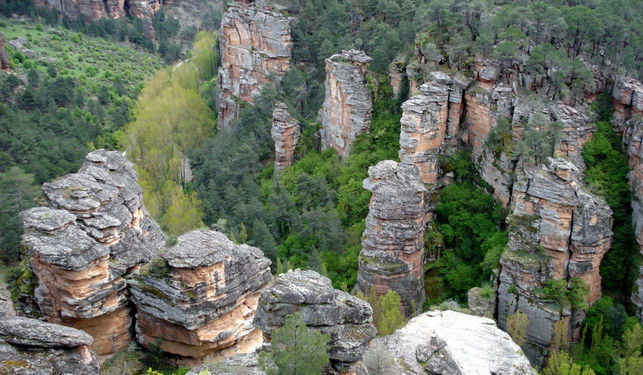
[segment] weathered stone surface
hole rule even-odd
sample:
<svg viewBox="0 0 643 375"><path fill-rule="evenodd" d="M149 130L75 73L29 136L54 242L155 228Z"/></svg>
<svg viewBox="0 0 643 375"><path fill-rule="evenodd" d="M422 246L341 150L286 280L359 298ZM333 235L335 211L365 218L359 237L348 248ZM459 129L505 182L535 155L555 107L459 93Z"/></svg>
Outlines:
<svg viewBox="0 0 643 375"><path fill-rule="evenodd" d="M129 329L131 324L124 275L150 259L163 245L166 237L144 208L142 200L142 191L135 181L137 177L130 162L116 152L97 150L87 155L86 160L77 173L66 175L50 183L43 184L46 206L36 207L21 213L25 228L23 242L29 251L33 271L38 280L35 296L41 311L48 321L85 330L95 338L91 348L101 355L113 353L125 347L130 341Z"/></svg>
<svg viewBox="0 0 643 375"><path fill-rule="evenodd" d="M614 83L612 91L612 96L614 100L614 112L612 121L617 127L622 134L626 129L625 121L629 119L635 115L643 113L643 84L635 79L627 77L617 77Z"/></svg>
<svg viewBox="0 0 643 375"><path fill-rule="evenodd" d="M383 161L369 168L369 177L363 181L363 187L372 192L359 260L359 267L356 289L367 295L373 286L377 296L382 296L392 289L399 294L404 314L409 317L414 313L412 306L421 307L425 297L423 273L424 247L424 194L426 190L420 179L417 168L392 161Z"/></svg>
<svg viewBox="0 0 643 375"><path fill-rule="evenodd" d="M88 350L87 345L92 344L92 337L85 332L72 328L28 318L16 317L10 318L0 317L0 373L15 374L64 374L93 375L99 373L99 363L95 354Z"/></svg>
<svg viewBox="0 0 643 375"><path fill-rule="evenodd" d="M285 74L289 67L292 50L292 42L288 18L276 11L272 11L269 6L261 6L252 2L247 3L236 1L230 2L221 22L221 36L220 41L222 66L218 71L216 104L219 114L219 128L229 126L238 116L238 100L248 103L252 103L263 87L272 77L279 79Z"/></svg>
<svg viewBox="0 0 643 375"><path fill-rule="evenodd" d="M223 233L200 229L179 236L177 244L162 253L162 260L157 260L146 266L129 282L133 301L138 309L136 327L139 343L146 345L162 337L161 348L166 352L190 358L199 359L211 353L226 355L252 352L262 344L262 335L252 324L260 291L271 281L270 262L257 247L233 244Z"/></svg>
<svg viewBox="0 0 643 375"><path fill-rule="evenodd" d="M4 37L2 33L0 33L0 70L9 70L10 68L10 62L8 54L5 48L4 41Z"/></svg>
<svg viewBox="0 0 643 375"><path fill-rule="evenodd" d="M402 58L396 58L389 66L387 74L389 79L389 85L391 86L394 96L399 96L405 76L405 67L406 61Z"/></svg>
<svg viewBox="0 0 643 375"><path fill-rule="evenodd" d="M340 156L344 157L348 156L351 144L355 141L358 135L370 131L370 127L373 109L372 94L367 85L366 79L367 65L372 59L363 52L355 50L348 50L325 59L326 67L325 100L319 114L319 120L322 126L321 135L322 149L334 148Z"/></svg>
<svg viewBox="0 0 643 375"><path fill-rule="evenodd" d="M304 271L296 270L280 275L269 288L262 292L254 324L262 330L267 341L271 339L271 331L283 326L288 315L298 312L308 327L331 336L330 347L328 353L331 363L324 371L325 374L348 373L354 373L368 344L376 334L376 330L372 323L372 310L368 303L342 291L333 288L330 280L313 271Z"/></svg>
<svg viewBox="0 0 643 375"><path fill-rule="evenodd" d="M141 8L148 8L153 15L164 4L169 1L165 0L35 0L34 3L37 6L45 7L57 10L71 19L76 20L82 18L88 21L94 21L105 17L120 18L128 15L134 17L141 17Z"/></svg>
<svg viewBox="0 0 643 375"><path fill-rule="evenodd" d="M552 336L554 324L561 319L569 319L571 306L559 306L546 303L543 296L534 290L542 287L550 278L567 280L572 277L581 277L589 286L588 304L592 304L601 294L599 269L601 260L611 244L612 212L604 200L587 192L582 185L582 173L572 162L549 158L543 166L526 166L519 170L513 189L511 205L511 214L507 219L509 235L509 242L500 262L502 266L498 291L498 320L501 327L505 327L507 317L518 309L529 316L530 322L527 333L526 353L535 365L541 364ZM570 325L573 333L579 322L573 320Z"/></svg>
<svg viewBox="0 0 643 375"><path fill-rule="evenodd" d="M390 373L409 375L440 374L445 375L491 374L537 375L520 348L511 339L508 334L498 329L492 319L474 316L447 310L427 312L412 319L402 328L390 335L375 340L381 342L394 360L395 371Z"/></svg>
<svg viewBox="0 0 643 375"><path fill-rule="evenodd" d="M549 111L554 120L562 124L562 138L556 146L556 156L563 157L569 157L572 162L581 169L585 168L584 162L581 154L584 144L591 138L594 128L590 122L589 113L587 106L580 105L573 107L560 103L554 103L549 106Z"/></svg>
<svg viewBox="0 0 643 375"><path fill-rule="evenodd" d="M299 122L288 113L286 104L281 102L276 102L273 112L273 121L271 130L271 134L275 145L275 162L274 167L276 172L283 170L293 162L294 152L301 134Z"/></svg>
<svg viewBox="0 0 643 375"><path fill-rule="evenodd" d="M214 375L264 375L266 374L260 367L256 353L243 354L224 358L220 363L212 365L203 365L195 367L185 375L198 375L207 370L209 374Z"/></svg>
<svg viewBox="0 0 643 375"><path fill-rule="evenodd" d="M479 316L483 316L493 318L495 311L495 295L493 292L491 296L485 296L482 288L474 287L468 291L467 296L467 305L473 314Z"/></svg>

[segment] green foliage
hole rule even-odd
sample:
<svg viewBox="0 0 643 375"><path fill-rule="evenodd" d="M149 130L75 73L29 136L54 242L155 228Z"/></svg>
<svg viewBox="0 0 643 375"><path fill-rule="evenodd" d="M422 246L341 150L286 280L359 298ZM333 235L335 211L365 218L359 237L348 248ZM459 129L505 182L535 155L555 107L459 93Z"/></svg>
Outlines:
<svg viewBox="0 0 643 375"><path fill-rule="evenodd" d="M550 355L547 361L547 366L543 368L542 375L595 375L595 372L590 368L574 362L572 358L565 352L561 351L562 352L555 352Z"/></svg>
<svg viewBox="0 0 643 375"><path fill-rule="evenodd" d="M586 298L587 298L589 291L589 287L583 279L579 277L574 277L569 280L569 288L568 285L568 281L564 279L548 279L546 285L543 289L546 300L555 303L560 306L563 307L569 306L575 309L583 309L587 308Z"/></svg>
<svg viewBox="0 0 643 375"><path fill-rule="evenodd" d="M377 329L379 336L386 336L392 334L394 331L403 326L404 322L404 316L401 311L400 297L394 290L390 290L384 295L377 297L375 291L374 286L372 286L368 296L364 296L363 294L358 292L356 296L361 299L367 301L371 306L373 310L373 322Z"/></svg>
<svg viewBox="0 0 643 375"><path fill-rule="evenodd" d="M527 329L529 325L529 320L527 315L519 311L517 311L508 317L506 323L506 329L516 344L522 347L526 343L526 339Z"/></svg>
<svg viewBox="0 0 643 375"><path fill-rule="evenodd" d="M265 361L263 361L263 370L269 374L290 375L304 375L321 374L321 370L329 361L327 350L330 337L313 330L309 330L299 313L288 315L284 325L280 328L273 331L271 335L272 350L271 359L277 367L267 366Z"/></svg>
<svg viewBox="0 0 643 375"><path fill-rule="evenodd" d="M20 211L30 208L34 205L34 199L39 195L39 190L34 183L34 176L30 174L26 174L21 168L14 166L0 174L0 259L6 263L12 263L18 261L20 250L20 240L23 230L23 225L19 215Z"/></svg>

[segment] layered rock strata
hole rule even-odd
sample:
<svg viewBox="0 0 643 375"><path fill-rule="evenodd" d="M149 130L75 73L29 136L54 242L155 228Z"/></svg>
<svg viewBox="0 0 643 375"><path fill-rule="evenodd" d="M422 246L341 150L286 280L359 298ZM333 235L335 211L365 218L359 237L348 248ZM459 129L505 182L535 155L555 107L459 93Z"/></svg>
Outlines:
<svg viewBox="0 0 643 375"><path fill-rule="evenodd" d="M35 296L41 312L48 321L81 329L92 335L94 339L91 348L100 355L113 353L122 349L130 342L130 331L131 319L128 305L125 276L135 270L140 264L148 261L163 245L166 237L147 213L143 205L141 188L136 184L137 176L130 163L117 152L98 150L87 155L86 160L77 173L66 175L50 183L43 184L45 206L30 209L21 213L25 228L23 242L29 252L31 267L38 281Z"/></svg>
<svg viewBox="0 0 643 375"><path fill-rule="evenodd" d="M322 126L320 132L322 145L322 149L334 148L341 157L347 157L352 144L360 134L370 131L373 107L372 94L367 84L366 76L368 68L368 63L373 60L363 52L356 50L348 50L325 59L326 67L325 99L319 114L319 120Z"/></svg>
<svg viewBox="0 0 643 375"><path fill-rule="evenodd" d="M124 17L128 15L134 17L146 17L150 15L142 13L144 9L149 10L152 15L157 12L166 1L158 0L35 0L33 5L55 9L73 20L83 19L87 21L95 21L102 18L110 17L115 19Z"/></svg>
<svg viewBox="0 0 643 375"><path fill-rule="evenodd" d="M18 317L1 317L0 322L0 373L13 374L61 374L94 375L100 373L100 366L96 355L87 348L93 341L91 336L84 332L73 328L44 322L34 319Z"/></svg>
<svg viewBox="0 0 643 375"><path fill-rule="evenodd" d="M509 243L502 256L498 292L498 320L501 327L505 327L507 317L518 310L526 314L530 321L527 331L527 343L523 348L534 365L541 364L553 335L554 324L561 319L568 321L571 338L575 339L583 311L574 311L571 305L559 306L549 300L540 290L550 278L568 280L573 277L581 277L587 284L590 290L585 302L591 305L601 294L599 267L603 256L610 248L612 233L612 211L603 199L593 195L582 187L582 173L575 165L563 159L553 159L549 158L544 165L522 168L513 186L511 214L507 219L509 236Z"/></svg>
<svg viewBox="0 0 643 375"><path fill-rule="evenodd" d="M272 11L269 6L261 6L252 2L231 1L228 6L221 23L220 53L222 65L218 73L216 103L219 115L219 128L228 126L237 118L239 106L238 101L249 103L254 103L254 99L260 92L264 85L274 78L278 79L284 75L289 67L292 50L291 32L288 18L276 11Z"/></svg>
<svg viewBox="0 0 643 375"><path fill-rule="evenodd" d="M2 33L0 33L0 70L10 70L10 62L8 54L5 48L5 46L4 37Z"/></svg>
<svg viewBox="0 0 643 375"><path fill-rule="evenodd" d="M270 260L264 257L260 249L246 245L236 245L220 232L200 229L180 236L176 245L164 251L160 258L147 265L129 282L133 301L137 309L136 329L139 344L147 345L162 338L161 349L166 352L193 359L200 359L211 353L228 356L234 354L251 352L261 346L262 334L252 324L260 292L272 278L270 271Z"/></svg>
<svg viewBox="0 0 643 375"><path fill-rule="evenodd" d="M376 329L372 323L372 310L368 303L342 291L333 288L330 280L313 271L304 271L296 270L280 275L269 288L262 292L254 324L262 330L266 341L270 341L272 331L283 326L288 315L298 312L308 327L331 337L328 353L331 364L324 369L324 374L354 374L369 343L376 336Z"/></svg>
<svg viewBox="0 0 643 375"><path fill-rule="evenodd" d="M293 163L294 151L301 135L299 122L288 113L288 109L286 104L281 102L276 102L273 112L273 121L271 130L271 134L275 145L275 159L274 168L276 172L281 171Z"/></svg>
<svg viewBox="0 0 643 375"><path fill-rule="evenodd" d="M450 76L441 72L430 72L430 81L420 86L420 94L413 96L402 105L403 113L401 120L400 147L399 156L402 163L406 165L414 165L419 168L421 180L425 183L436 184L438 177L438 159L444 145L446 137L455 137L459 131L460 119L462 112L462 93L467 84L460 80L455 80Z"/></svg>
<svg viewBox="0 0 643 375"><path fill-rule="evenodd" d="M458 375L476 374L531 375L537 374L518 345L513 342L508 334L498 329L492 319L473 316L448 310L426 312L412 319L402 328L389 335L375 340L366 355L373 358L373 364L367 362L367 367L377 368L385 365L390 366L382 362L387 358L394 363L387 373L409 375L441 374ZM369 351L379 351L371 356Z"/></svg>
<svg viewBox="0 0 643 375"><path fill-rule="evenodd" d="M382 296L392 289L399 294L403 311L408 318L424 303L424 276L423 272L424 250L424 195L426 190L420 179L418 169L412 165L406 165L389 160L380 162L375 166L369 168L369 177L363 181L363 187L372 192L359 260L359 268L356 289L367 295L374 286L376 296Z"/></svg>
<svg viewBox="0 0 643 375"><path fill-rule="evenodd" d="M612 91L612 96L614 100L614 106L613 123L622 134L625 131L627 126L625 122L631 118L636 116L640 116L643 112L643 84L635 79L626 77L617 77L614 83Z"/></svg>

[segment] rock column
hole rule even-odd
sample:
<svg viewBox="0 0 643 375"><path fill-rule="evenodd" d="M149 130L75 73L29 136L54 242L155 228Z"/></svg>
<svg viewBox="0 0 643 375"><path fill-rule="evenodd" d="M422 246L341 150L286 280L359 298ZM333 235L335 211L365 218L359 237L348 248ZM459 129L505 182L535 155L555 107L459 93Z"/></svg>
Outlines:
<svg viewBox="0 0 643 375"><path fill-rule="evenodd" d="M404 314L408 317L414 312L412 308L419 309L422 305L425 297L423 271L424 249L424 195L426 190L420 179L418 169L414 166L409 166L391 161L383 161L369 168L369 177L363 181L364 188L372 192L359 260L358 278L356 289L367 295L373 286L377 296L382 296L392 289L399 294Z"/></svg>
<svg viewBox="0 0 643 375"><path fill-rule="evenodd" d="M275 159L274 168L276 172L283 170L293 162L294 150L296 147L301 134L299 122L288 113L286 104L281 102L276 102L273 112L273 121L271 130L271 134L275 144Z"/></svg>
<svg viewBox="0 0 643 375"><path fill-rule="evenodd" d="M0 70L9 70L10 68L10 62L8 54L5 48L4 39L4 37L2 33L0 33Z"/></svg>
<svg viewBox="0 0 643 375"><path fill-rule="evenodd" d="M373 106L371 90L367 87L366 76L368 64L372 59L363 52L355 50L349 50L332 56L326 59L326 82L325 99L319 114L319 120L322 126L321 135L322 149L334 148L341 157L347 157L352 144L360 134L370 131Z"/></svg>

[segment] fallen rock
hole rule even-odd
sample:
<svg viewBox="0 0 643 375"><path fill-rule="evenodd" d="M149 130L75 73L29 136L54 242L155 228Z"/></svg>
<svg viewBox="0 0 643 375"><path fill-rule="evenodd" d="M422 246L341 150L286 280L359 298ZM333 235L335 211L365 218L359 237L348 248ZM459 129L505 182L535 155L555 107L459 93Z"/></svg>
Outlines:
<svg viewBox="0 0 643 375"><path fill-rule="evenodd" d="M211 353L220 356L251 352L261 346L263 336L252 324L260 292L272 278L270 271L270 260L264 257L260 249L246 245L236 245L220 232L201 229L181 235L176 245L166 250L150 264L143 267L129 282L133 301L138 311L136 325L139 343L146 346L162 338L161 349L166 352L189 358L200 359Z"/></svg>
<svg viewBox="0 0 643 375"><path fill-rule="evenodd" d="M354 374L369 343L376 336L376 329L372 323L372 310L369 304L345 292L333 288L330 280L313 271L304 271L296 270L280 275L269 288L262 292L255 318L255 325L262 330L266 341L270 341L272 331L283 326L288 315L299 312L306 325L311 329L330 335L329 351L330 365L324 370L324 374Z"/></svg>
<svg viewBox="0 0 643 375"><path fill-rule="evenodd" d="M166 237L144 208L141 189L136 182L137 177L131 163L115 151L97 150L87 155L86 160L77 173L66 175L50 183L43 184L45 206L33 208L20 213L26 230L22 241L29 251L31 267L38 281L35 297L42 314L50 322L62 324L84 330L94 338L91 348L100 355L111 354L127 346L131 339L130 334L131 317L127 296L125 276L150 259L164 244Z"/></svg>
<svg viewBox="0 0 643 375"><path fill-rule="evenodd" d="M513 342L508 334L500 330L492 319L474 316L447 310L426 312L412 319L403 327L388 336L376 339L369 349L374 350L379 343L383 344L385 352L377 356L381 358L389 357L393 362L393 370L388 373L410 375L438 374L443 375L495 374L512 375L537 375L518 345Z"/></svg>
<svg viewBox="0 0 643 375"><path fill-rule="evenodd" d="M56 324L49 323L34 319L22 317L11 317L13 318L0 319L0 339L15 345L43 347L48 348L65 347L72 348L80 346L87 346L92 344L93 338L88 334L80 330Z"/></svg>
<svg viewBox="0 0 643 375"><path fill-rule="evenodd" d="M319 114L319 120L322 126L321 135L322 149L334 148L341 157L348 156L351 144L356 140L357 136L370 130L373 107L371 90L367 87L366 76L368 64L372 59L363 52L356 50L348 50L325 59L326 67L325 99Z"/></svg>
<svg viewBox="0 0 643 375"><path fill-rule="evenodd" d="M288 113L286 104L281 102L276 102L273 112L273 121L271 130L271 134L275 145L275 159L274 168L277 172L282 170L289 166L293 162L294 152L301 134L299 122Z"/></svg>
<svg viewBox="0 0 643 375"><path fill-rule="evenodd" d="M278 79L284 75L289 67L292 50L292 43L289 19L277 11L273 11L268 7L263 7L253 1L233 1L228 3L228 7L221 22L220 54L222 65L218 72L217 85L216 105L219 115L219 128L228 126L237 118L239 106L238 101L249 103L254 103L254 99L261 91L264 85L270 81L271 77Z"/></svg>
<svg viewBox="0 0 643 375"><path fill-rule="evenodd" d="M425 297L423 264L424 256L424 195L426 190L420 178L418 170L414 165L406 165L389 160L380 162L375 166L369 168L369 177L363 181L363 187L372 192L359 260L359 266L356 290L368 295L373 286L378 297L392 290L399 294L404 314L408 317L414 313L413 306L416 310L422 306Z"/></svg>

